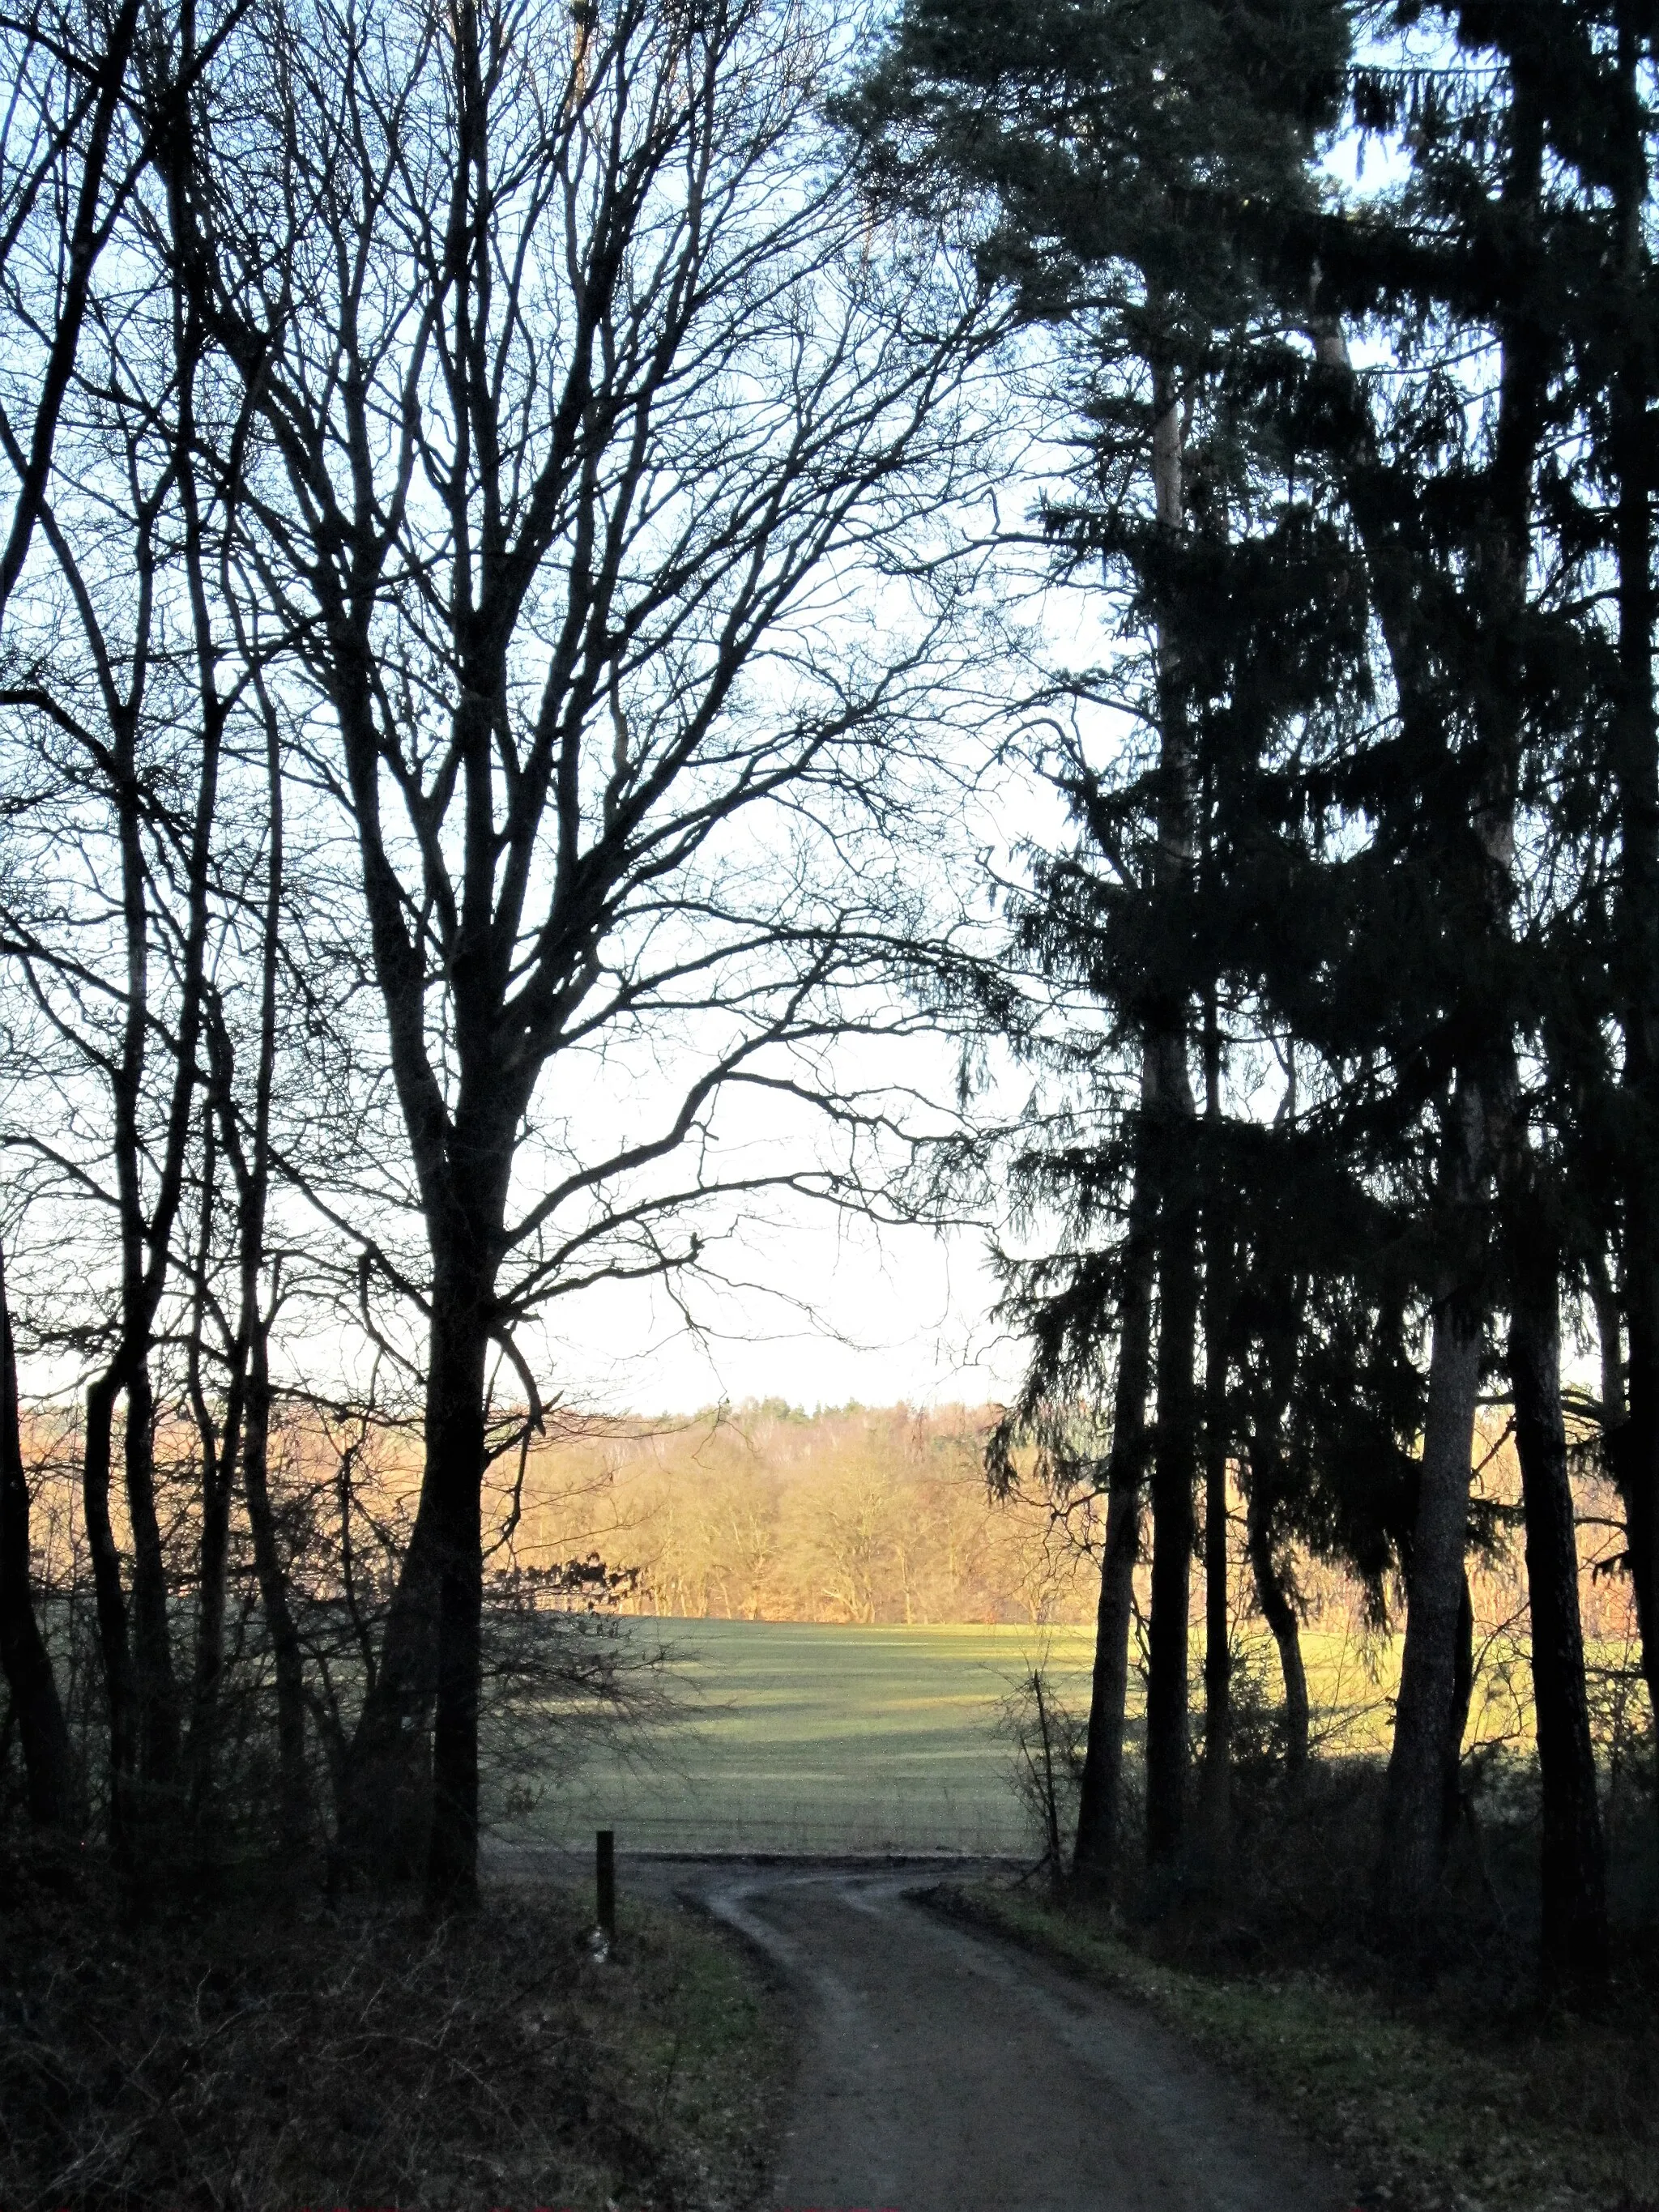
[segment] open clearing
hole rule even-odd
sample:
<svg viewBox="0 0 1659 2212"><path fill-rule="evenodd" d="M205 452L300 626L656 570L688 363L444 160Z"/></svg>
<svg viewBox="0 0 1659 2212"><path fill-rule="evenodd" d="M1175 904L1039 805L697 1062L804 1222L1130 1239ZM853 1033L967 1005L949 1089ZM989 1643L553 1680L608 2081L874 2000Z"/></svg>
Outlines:
<svg viewBox="0 0 1659 2212"><path fill-rule="evenodd" d="M686 1717L623 1753L597 1754L549 1787L534 1818L513 1832L526 1840L578 1844L597 1827L613 1827L623 1849L957 1851L996 1854L1025 1848L1025 1822L1007 1780L1009 1750L995 1732L998 1705L1033 1663L1045 1664L1073 1702L1085 1699L1091 1632L984 1626L849 1627L811 1624L653 1620L624 1621L623 1632L671 1646Z"/></svg>
<svg viewBox="0 0 1659 2212"><path fill-rule="evenodd" d="M597 1826L614 1828L621 1848L714 1850L1021 1852L1030 1841L1025 1818L1009 1784L1011 1750L997 1732L998 1707L1034 1665L1042 1665L1062 1702L1085 1710L1093 1630L1067 1626L874 1626L624 1619L620 1631L647 1648L666 1644L684 1717L625 1748L593 1753L573 1771L551 1777L534 1814L504 1832L516 1840L580 1845ZM1304 1638L1319 1737L1333 1749L1367 1750L1385 1741L1393 1654L1384 1653L1382 1680L1369 1674L1352 1638L1311 1631ZM1276 1696L1277 1676L1267 1671L1263 1683Z"/></svg>

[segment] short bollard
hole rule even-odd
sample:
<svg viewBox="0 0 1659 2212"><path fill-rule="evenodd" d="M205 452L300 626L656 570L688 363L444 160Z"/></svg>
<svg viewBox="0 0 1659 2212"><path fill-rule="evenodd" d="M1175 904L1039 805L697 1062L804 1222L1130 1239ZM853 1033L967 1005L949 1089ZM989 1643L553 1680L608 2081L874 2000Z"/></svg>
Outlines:
<svg viewBox="0 0 1659 2212"><path fill-rule="evenodd" d="M598 1927L608 1948L614 1947L616 1934L616 1908L614 1831L610 1830L596 1831L596 1879Z"/></svg>

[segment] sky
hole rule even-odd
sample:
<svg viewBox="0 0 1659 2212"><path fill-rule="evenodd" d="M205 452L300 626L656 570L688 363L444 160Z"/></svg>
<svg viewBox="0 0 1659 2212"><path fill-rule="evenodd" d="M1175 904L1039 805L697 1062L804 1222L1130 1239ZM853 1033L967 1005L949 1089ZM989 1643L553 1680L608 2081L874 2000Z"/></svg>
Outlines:
<svg viewBox="0 0 1659 2212"><path fill-rule="evenodd" d="M684 1413L717 1403L777 1396L806 1410L856 1401L866 1405L1003 1402L1014 1392L1023 1364L1022 1346L991 1318L996 1294L982 1230L880 1227L848 1215L834 1221L822 1217L755 1222L747 1234L750 1288L726 1299L694 1291L696 1330L662 1291L627 1285L586 1292L579 1310L562 1317L549 1368L564 1376L569 1398L594 1410Z"/></svg>

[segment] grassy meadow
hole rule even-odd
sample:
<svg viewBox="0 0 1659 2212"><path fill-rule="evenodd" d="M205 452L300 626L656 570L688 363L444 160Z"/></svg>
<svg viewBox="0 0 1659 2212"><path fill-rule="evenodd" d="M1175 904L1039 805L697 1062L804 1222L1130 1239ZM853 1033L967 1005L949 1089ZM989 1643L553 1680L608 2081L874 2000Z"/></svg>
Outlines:
<svg viewBox="0 0 1659 2212"><path fill-rule="evenodd" d="M581 1847L596 1827L615 1828L621 1849L1024 1852L1033 1838L1011 1778L1013 1753L998 1723L1006 1699L1036 1666L1062 1706L1086 1711L1092 1629L1002 1626L860 1626L701 1620L623 1621L620 1632L647 1650L662 1644L678 1718L613 1745L596 1745L574 1769L548 1780L534 1811L512 1832L526 1838ZM1389 1681L1369 1674L1364 1656L1344 1634L1310 1632L1305 1642L1321 1734L1330 1750L1373 1750L1386 1742ZM1272 1694L1271 1655L1253 1640L1242 1656Z"/></svg>
<svg viewBox="0 0 1659 2212"><path fill-rule="evenodd" d="M1006 1778L1010 1750L997 1731L999 1705L1034 1663L1046 1667L1071 1701L1085 1704L1091 1632L1075 1626L1035 1630L1009 1626L853 1626L697 1619L625 1620L621 1631L647 1646L665 1645L680 1717L618 1747L600 1748L548 1785L535 1812L514 1832L528 1838L580 1845L597 1826L613 1826L621 1849L1004 1852L1026 1848L1024 1820Z"/></svg>
<svg viewBox="0 0 1659 2212"><path fill-rule="evenodd" d="M842 1626L809 1622L628 1618L617 1629L641 1651L665 1650L665 1676L678 1717L611 1742L594 1739L584 1756L544 1776L536 1805L506 1831L523 1839L583 1847L595 1827L615 1828L621 1849L1020 1853L1032 1847L1032 1832L1011 1779L1014 1754L999 1719L1006 1699L1038 1666L1060 1705L1085 1713L1093 1630L1073 1625ZM1316 1745L1324 1756L1386 1755L1400 1657L1398 1638L1365 1640L1348 1626L1311 1626L1304 1632ZM1524 1641L1492 1631L1480 1643L1467 1746L1523 1752L1531 1747L1532 1717ZM1280 1695L1275 1650L1258 1622L1241 1621L1235 1650L1243 1719L1267 1717ZM1591 1648L1612 1672L1621 1671L1624 1652ZM1132 1675L1131 1714L1138 1718L1140 1683ZM1192 1710L1202 1711L1196 1679Z"/></svg>

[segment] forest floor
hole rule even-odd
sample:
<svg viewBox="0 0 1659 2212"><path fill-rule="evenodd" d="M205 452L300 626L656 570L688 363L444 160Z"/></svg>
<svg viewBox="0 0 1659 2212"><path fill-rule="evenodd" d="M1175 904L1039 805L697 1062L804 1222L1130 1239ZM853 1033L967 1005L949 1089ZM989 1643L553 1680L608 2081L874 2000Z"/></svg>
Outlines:
<svg viewBox="0 0 1659 2212"><path fill-rule="evenodd" d="M15 2212L259 2212L308 2206L572 2208L572 2212L723 2212L751 2203L767 2172L787 2046L775 2011L738 1944L706 1923L629 1898L612 1957L595 1957L586 1895L544 1881L489 1894L476 1918L436 1926L412 1910L349 1899L331 1909L313 1885L282 1891L249 1877L239 1891L131 1917L95 1863L0 1853L0 2206Z"/></svg>
<svg viewBox="0 0 1659 2212"><path fill-rule="evenodd" d="M1471 2004L1466 1984L1427 1993L1363 1983L1352 1972L1256 1966L1246 1971L1191 1923L1176 1936L1106 1922L1030 1881L953 1885L933 1893L937 1905L957 1919L1010 1938L1044 1961L1061 1964L1089 1985L1133 2001L1225 2066L1358 2178L1357 2203L1392 2212L1659 2212L1659 2117L1654 2094L1659 2054L1651 2007L1633 1986L1595 2021L1528 2003Z"/></svg>

